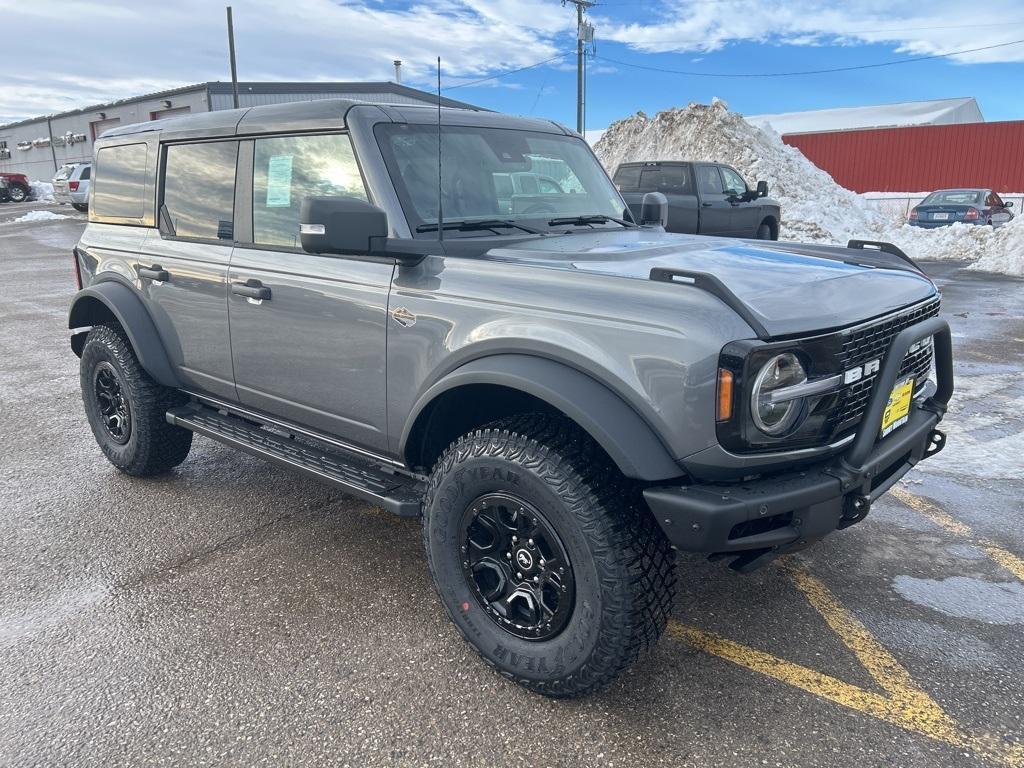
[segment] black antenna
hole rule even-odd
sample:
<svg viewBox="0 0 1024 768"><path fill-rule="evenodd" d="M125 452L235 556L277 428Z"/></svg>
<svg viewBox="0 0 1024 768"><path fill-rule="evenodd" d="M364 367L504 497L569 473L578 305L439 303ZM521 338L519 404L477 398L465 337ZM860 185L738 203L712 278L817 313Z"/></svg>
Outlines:
<svg viewBox="0 0 1024 768"><path fill-rule="evenodd" d="M441 57L437 56L437 128L438 150L437 160L438 172L438 202L437 221L438 241L443 243L444 235L443 207L442 202L442 153L441 142L442 138L441 123Z"/></svg>

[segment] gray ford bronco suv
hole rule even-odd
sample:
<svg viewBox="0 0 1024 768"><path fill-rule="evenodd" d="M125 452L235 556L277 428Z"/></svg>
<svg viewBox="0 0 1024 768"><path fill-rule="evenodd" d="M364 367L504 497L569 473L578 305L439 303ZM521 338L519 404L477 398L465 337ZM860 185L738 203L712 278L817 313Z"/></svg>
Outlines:
<svg viewBox="0 0 1024 768"><path fill-rule="evenodd" d="M935 285L892 245L857 243L845 248L674 235L664 232L664 197L653 192L636 223L605 171L580 136L552 122L470 110L328 100L212 113L115 128L97 141L87 228L73 254L80 288L70 308L71 347L79 355L85 413L102 452L128 475L152 475L182 464L197 433L321 479L398 515L421 518L426 557L441 601L464 638L497 670L536 692L559 697L582 695L605 685L659 639L673 602L676 550L728 557L739 571L754 569L864 518L874 500L945 441L937 426L952 392L951 341ZM508 189L509 174L532 174L555 183Z"/></svg>

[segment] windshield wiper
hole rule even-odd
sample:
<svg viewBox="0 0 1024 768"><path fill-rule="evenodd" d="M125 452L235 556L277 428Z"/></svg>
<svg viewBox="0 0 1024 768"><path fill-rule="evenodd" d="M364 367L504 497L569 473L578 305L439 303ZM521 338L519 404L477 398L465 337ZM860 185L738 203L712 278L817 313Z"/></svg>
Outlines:
<svg viewBox="0 0 1024 768"><path fill-rule="evenodd" d="M491 229L497 232L497 228L514 228L532 234L546 234L542 231L510 220L490 219L488 220L466 220L444 221L443 230L470 231ZM439 225L435 223L417 225L415 232L419 233L433 231L437 231Z"/></svg>
<svg viewBox="0 0 1024 768"><path fill-rule="evenodd" d="M593 215L584 215L573 217L569 217L555 218L548 221L549 226L575 225L580 226L584 226L602 223L613 222L628 228L633 228L637 226L635 223L618 218L599 214Z"/></svg>

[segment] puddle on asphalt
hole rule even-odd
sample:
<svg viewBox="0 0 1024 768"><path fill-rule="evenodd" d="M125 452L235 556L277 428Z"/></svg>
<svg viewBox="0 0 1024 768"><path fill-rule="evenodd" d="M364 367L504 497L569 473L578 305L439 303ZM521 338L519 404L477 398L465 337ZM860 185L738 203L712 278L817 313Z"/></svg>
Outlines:
<svg viewBox="0 0 1024 768"><path fill-rule="evenodd" d="M952 617L970 619L995 624L1024 624L1024 584L1016 582L996 583L960 576L940 580L924 579L908 576L897 576L894 581L895 590L907 600Z"/></svg>

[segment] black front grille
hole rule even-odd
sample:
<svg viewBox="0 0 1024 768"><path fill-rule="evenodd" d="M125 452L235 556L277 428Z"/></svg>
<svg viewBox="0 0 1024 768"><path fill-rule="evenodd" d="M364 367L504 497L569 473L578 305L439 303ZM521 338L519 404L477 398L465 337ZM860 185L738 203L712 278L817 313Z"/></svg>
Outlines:
<svg viewBox="0 0 1024 768"><path fill-rule="evenodd" d="M909 310L842 332L841 351L839 355L841 370L846 371L876 359L881 360L895 336L904 329L939 314L940 299L934 298ZM877 375L873 374L850 385L841 392L839 401L831 417L832 433L841 433L859 422L867 406ZM919 389L928 377L933 355L933 346L929 343L909 353L904 359L900 369L900 380L912 375L915 380L915 388Z"/></svg>

